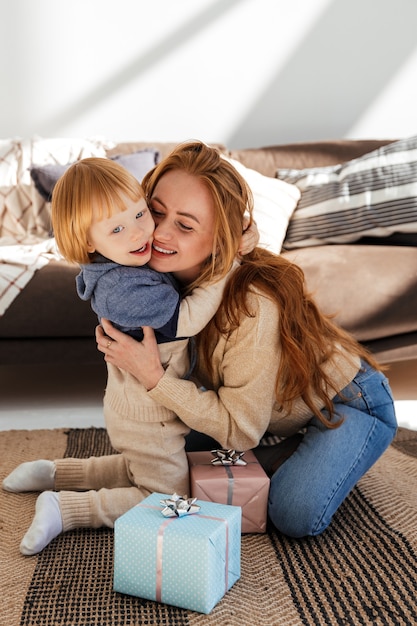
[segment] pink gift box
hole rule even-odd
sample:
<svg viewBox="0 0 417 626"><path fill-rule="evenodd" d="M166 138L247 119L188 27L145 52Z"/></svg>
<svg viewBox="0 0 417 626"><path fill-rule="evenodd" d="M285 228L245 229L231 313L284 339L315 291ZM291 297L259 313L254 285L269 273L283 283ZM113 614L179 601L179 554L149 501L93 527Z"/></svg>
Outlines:
<svg viewBox="0 0 417 626"><path fill-rule="evenodd" d="M242 457L247 465L214 465L211 461L214 457L212 453L208 451L192 452L187 453L190 469L191 496L203 500L242 507L242 533L264 533L266 529L268 496L270 480L260 465L252 451L247 451Z"/></svg>

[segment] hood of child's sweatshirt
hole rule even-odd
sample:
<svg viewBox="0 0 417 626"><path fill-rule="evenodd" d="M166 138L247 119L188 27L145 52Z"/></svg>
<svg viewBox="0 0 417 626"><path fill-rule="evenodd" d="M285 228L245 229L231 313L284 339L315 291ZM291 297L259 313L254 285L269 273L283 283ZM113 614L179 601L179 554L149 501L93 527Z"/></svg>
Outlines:
<svg viewBox="0 0 417 626"><path fill-rule="evenodd" d="M79 297L84 300L89 300L94 292L98 281L102 278L103 275L119 266L119 264L109 260L102 256L96 255L93 262L88 264L82 264L80 273L76 276L76 287Z"/></svg>

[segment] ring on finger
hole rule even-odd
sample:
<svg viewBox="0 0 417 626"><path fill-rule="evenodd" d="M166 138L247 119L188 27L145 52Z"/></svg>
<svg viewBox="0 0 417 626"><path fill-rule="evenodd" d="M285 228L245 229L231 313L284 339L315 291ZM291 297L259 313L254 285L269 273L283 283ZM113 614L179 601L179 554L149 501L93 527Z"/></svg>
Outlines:
<svg viewBox="0 0 417 626"><path fill-rule="evenodd" d="M112 340L109 340L106 346L106 349L109 349L113 342Z"/></svg>

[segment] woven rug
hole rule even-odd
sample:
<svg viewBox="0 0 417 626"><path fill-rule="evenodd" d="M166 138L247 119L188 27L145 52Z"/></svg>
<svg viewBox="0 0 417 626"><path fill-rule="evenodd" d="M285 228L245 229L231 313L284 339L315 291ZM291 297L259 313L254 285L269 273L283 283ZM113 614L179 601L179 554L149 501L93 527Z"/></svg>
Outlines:
<svg viewBox="0 0 417 626"><path fill-rule="evenodd" d="M19 543L32 519L36 494L12 494L1 491L0 526L0 626L129 626L157 624L166 625L242 626L341 625L415 625L417 621L417 432L400 429L395 441L349 496L335 517L329 529L319 537L293 541L270 529L266 535L242 535L242 577L215 607L210 616L116 593L112 591L113 534L109 529L72 531L57 538L40 555L25 558L19 554ZM37 458L84 457L113 453L104 429L9 431L0 433L1 479L20 462Z"/></svg>

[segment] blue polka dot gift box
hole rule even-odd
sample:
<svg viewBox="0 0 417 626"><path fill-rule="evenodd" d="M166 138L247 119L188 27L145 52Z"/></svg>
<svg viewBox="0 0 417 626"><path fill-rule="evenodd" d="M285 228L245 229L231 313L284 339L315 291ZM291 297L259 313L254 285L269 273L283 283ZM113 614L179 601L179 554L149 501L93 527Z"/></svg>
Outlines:
<svg viewBox="0 0 417 626"><path fill-rule="evenodd" d="M116 520L114 528L114 591L164 603L208 614L240 577L241 527L241 507L192 499L188 500L172 495L154 493Z"/></svg>

